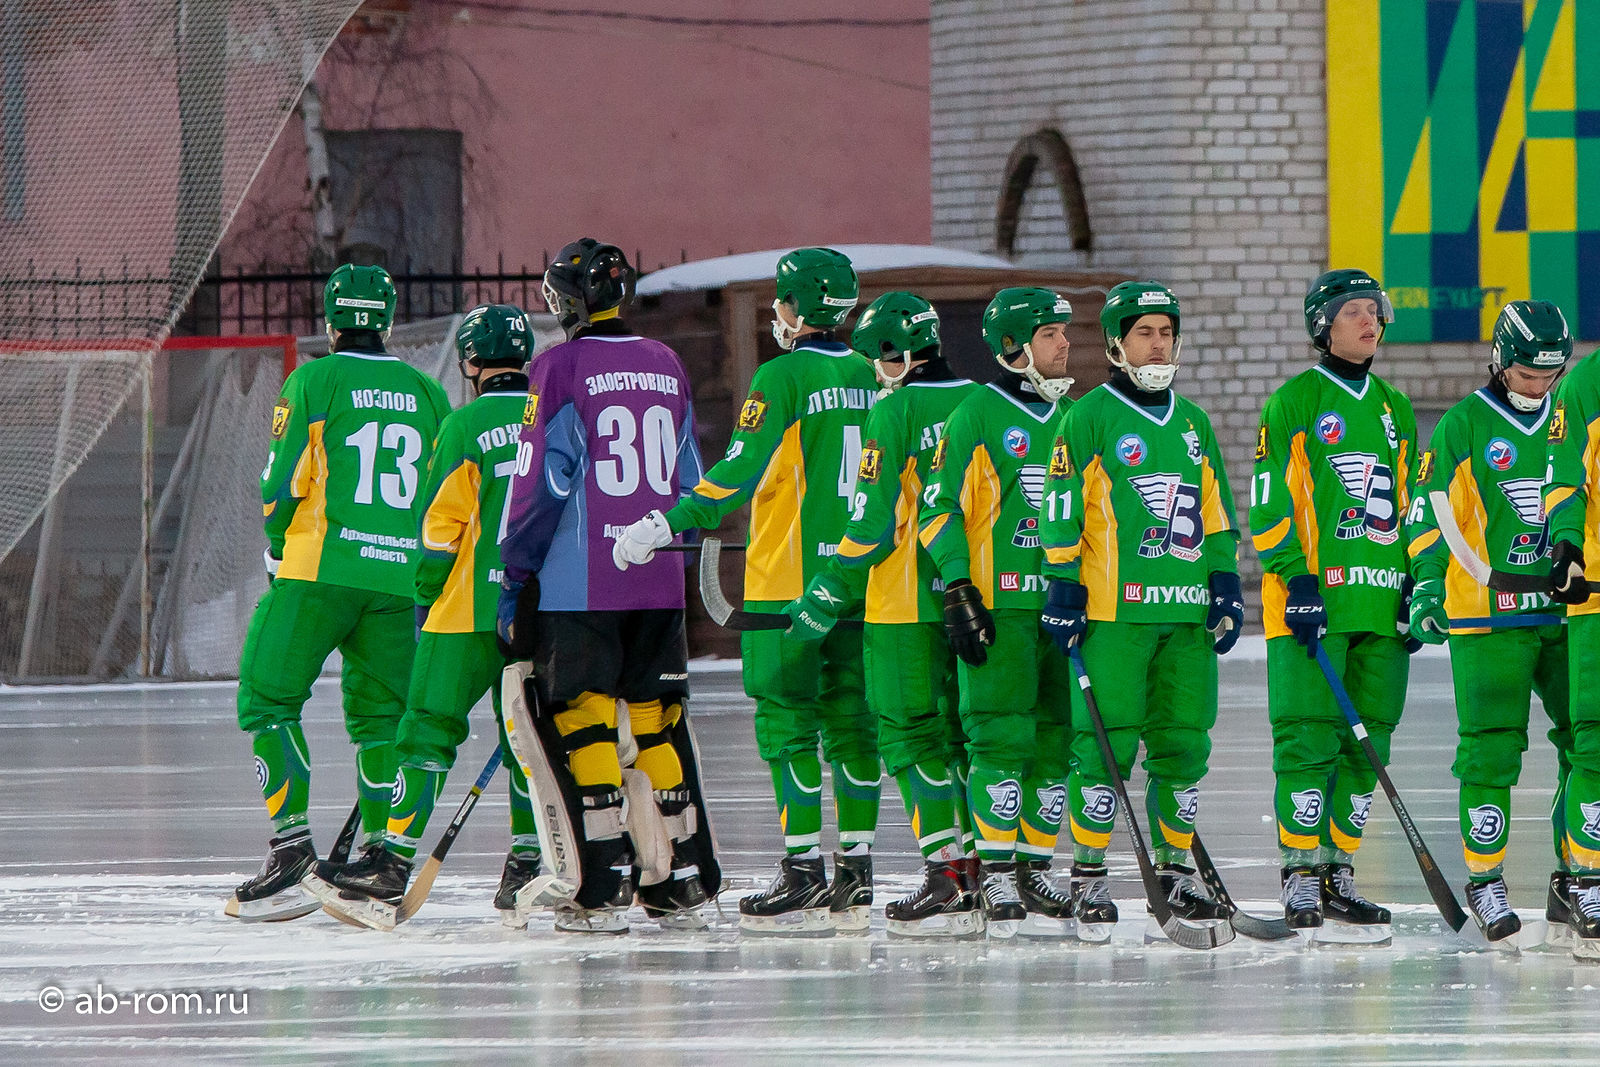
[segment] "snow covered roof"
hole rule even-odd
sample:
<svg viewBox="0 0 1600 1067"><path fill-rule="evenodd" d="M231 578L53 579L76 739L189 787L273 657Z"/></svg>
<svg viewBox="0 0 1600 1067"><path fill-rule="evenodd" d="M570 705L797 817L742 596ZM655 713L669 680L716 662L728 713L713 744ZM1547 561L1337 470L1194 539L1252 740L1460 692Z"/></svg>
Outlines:
<svg viewBox="0 0 1600 1067"><path fill-rule="evenodd" d="M783 248L713 258L667 267L647 275L638 282L637 291L642 297L674 291L697 291L721 288L731 283L769 279L774 276L778 260L791 248ZM891 244L848 244L832 246L850 258L858 272L917 267L953 267L975 269L1014 270L1017 265L996 256L936 246Z"/></svg>

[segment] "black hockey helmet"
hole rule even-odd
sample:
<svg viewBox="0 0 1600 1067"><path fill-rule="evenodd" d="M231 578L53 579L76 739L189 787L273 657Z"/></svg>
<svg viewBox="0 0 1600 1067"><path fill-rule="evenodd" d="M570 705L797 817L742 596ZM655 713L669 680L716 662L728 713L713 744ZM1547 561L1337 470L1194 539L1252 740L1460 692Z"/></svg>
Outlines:
<svg viewBox="0 0 1600 1067"><path fill-rule="evenodd" d="M570 338L580 326L620 314L633 295L635 274L620 248L586 237L564 246L545 270L543 295L549 310Z"/></svg>

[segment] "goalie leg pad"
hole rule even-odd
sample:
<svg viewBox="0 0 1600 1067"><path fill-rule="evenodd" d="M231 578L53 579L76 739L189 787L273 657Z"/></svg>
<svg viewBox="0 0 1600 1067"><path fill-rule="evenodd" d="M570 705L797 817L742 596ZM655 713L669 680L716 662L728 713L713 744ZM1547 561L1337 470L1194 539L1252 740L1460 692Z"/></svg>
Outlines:
<svg viewBox="0 0 1600 1067"><path fill-rule="evenodd" d="M637 742L643 755L663 744L669 745L681 768L682 786L674 789L658 788L655 795L657 804L667 825L670 840L688 842L687 852L695 861L706 895L714 898L720 889L721 875L715 838L701 784L699 751L686 706L680 700L667 704L662 728L658 734L637 734Z"/></svg>
<svg viewBox="0 0 1600 1067"><path fill-rule="evenodd" d="M652 788L649 777L643 772L630 767L622 771L624 793L626 797L626 827L634 846L636 862L640 872L639 885L646 886L658 884L671 876L673 833L657 802L657 795Z"/></svg>

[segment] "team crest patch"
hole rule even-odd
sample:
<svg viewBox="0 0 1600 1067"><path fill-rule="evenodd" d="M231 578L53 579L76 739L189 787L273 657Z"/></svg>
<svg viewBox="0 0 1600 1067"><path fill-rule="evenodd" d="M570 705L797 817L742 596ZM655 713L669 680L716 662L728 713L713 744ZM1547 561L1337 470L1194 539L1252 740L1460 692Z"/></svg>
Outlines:
<svg viewBox="0 0 1600 1067"><path fill-rule="evenodd" d="M1467 810L1471 828L1470 836L1473 841L1482 845L1492 845L1499 839L1505 827L1504 812L1496 805L1487 804Z"/></svg>
<svg viewBox="0 0 1600 1067"><path fill-rule="evenodd" d="M1591 803L1580 803L1580 810L1585 821L1583 827L1583 833L1592 838L1600 837L1600 801Z"/></svg>
<svg viewBox="0 0 1600 1067"><path fill-rule="evenodd" d="M1509 469L1517 460L1517 451L1510 441L1498 437L1491 440L1485 449L1485 458L1490 467L1497 472L1503 472Z"/></svg>
<svg viewBox="0 0 1600 1067"><path fill-rule="evenodd" d="M1039 521L1037 516L1027 516L1020 520L1014 532L1011 542L1014 547L1026 549L1033 549L1041 546L1041 538L1039 532Z"/></svg>
<svg viewBox="0 0 1600 1067"><path fill-rule="evenodd" d="M1017 458L1025 458L1028 454L1030 443L1030 436L1026 431L1019 427L1012 426L1005 431L1003 442L1008 453Z"/></svg>
<svg viewBox="0 0 1600 1067"><path fill-rule="evenodd" d="M938 440L930 465L931 471L936 472L942 469L946 454L947 438L942 437Z"/></svg>
<svg viewBox="0 0 1600 1067"><path fill-rule="evenodd" d="M1550 419L1547 436L1549 441L1564 441L1566 434L1566 418L1564 406L1557 406Z"/></svg>
<svg viewBox="0 0 1600 1067"><path fill-rule="evenodd" d="M1350 795L1352 808L1349 820L1352 826L1358 829L1364 829L1369 819L1373 798L1372 793Z"/></svg>
<svg viewBox="0 0 1600 1067"><path fill-rule="evenodd" d="M1203 455L1199 435L1191 423L1191 429L1181 434L1186 446L1189 460L1197 465L1201 463Z"/></svg>
<svg viewBox="0 0 1600 1067"><path fill-rule="evenodd" d="M1039 814L1042 820L1051 826L1059 826L1064 811L1067 793L1065 785L1056 784L1036 790Z"/></svg>
<svg viewBox="0 0 1600 1067"><path fill-rule="evenodd" d="M1110 787L1101 785L1080 787L1083 804L1083 814L1086 820L1098 823L1108 822L1115 816L1117 801L1116 794Z"/></svg>
<svg viewBox="0 0 1600 1067"><path fill-rule="evenodd" d="M1258 437L1258 441L1255 452L1255 460L1260 461L1266 459L1269 453L1268 440L1268 427L1263 423L1260 427Z"/></svg>
<svg viewBox="0 0 1600 1067"><path fill-rule="evenodd" d="M1345 423L1342 417L1335 412L1326 412L1319 416L1316 423L1316 432L1318 437L1323 443L1332 445L1340 442L1345 435Z"/></svg>
<svg viewBox="0 0 1600 1067"><path fill-rule="evenodd" d="M1322 821L1323 795L1321 791L1313 789L1289 794L1294 807L1293 820L1299 825L1307 827L1318 827Z"/></svg>
<svg viewBox="0 0 1600 1067"><path fill-rule="evenodd" d="M1058 436L1052 446L1048 471L1048 477L1070 477L1072 473L1070 457L1064 440Z"/></svg>
<svg viewBox="0 0 1600 1067"><path fill-rule="evenodd" d="M737 429L750 432L758 431L764 423L768 407L763 394L759 391L751 393L741 407Z"/></svg>
<svg viewBox="0 0 1600 1067"><path fill-rule="evenodd" d="M1387 545L1394 543L1399 535L1400 517L1395 496L1395 475L1390 465L1379 462L1379 457L1372 453L1348 452L1329 456L1328 461L1348 494L1359 503L1341 510L1334 537L1339 540L1348 540L1365 536L1376 544Z"/></svg>
<svg viewBox="0 0 1600 1067"><path fill-rule="evenodd" d="M1419 461L1416 482L1419 486L1426 485L1431 479L1435 458L1435 452L1431 449L1423 453Z"/></svg>
<svg viewBox="0 0 1600 1067"><path fill-rule="evenodd" d="M991 800L991 813L1000 819L1007 820L1017 817L1020 813L1021 797L1021 789L1017 779L1007 779L986 788Z"/></svg>
<svg viewBox="0 0 1600 1067"><path fill-rule="evenodd" d="M1141 465L1145 460L1147 453L1147 445L1138 434L1126 434L1119 439L1116 445L1116 453L1119 459L1127 466L1133 467Z"/></svg>
<svg viewBox="0 0 1600 1067"><path fill-rule="evenodd" d="M275 405L273 410L271 428L271 435L274 439L281 438L286 431L291 412L291 407L288 399L280 398Z"/></svg>
<svg viewBox="0 0 1600 1067"><path fill-rule="evenodd" d="M862 452L859 467L857 481L861 483L875 483L880 476L882 453L874 441L869 441L867 445Z"/></svg>
<svg viewBox="0 0 1600 1067"><path fill-rule="evenodd" d="M524 409L522 420L522 425L531 426L536 425L536 420L539 401L538 393L530 391Z"/></svg>

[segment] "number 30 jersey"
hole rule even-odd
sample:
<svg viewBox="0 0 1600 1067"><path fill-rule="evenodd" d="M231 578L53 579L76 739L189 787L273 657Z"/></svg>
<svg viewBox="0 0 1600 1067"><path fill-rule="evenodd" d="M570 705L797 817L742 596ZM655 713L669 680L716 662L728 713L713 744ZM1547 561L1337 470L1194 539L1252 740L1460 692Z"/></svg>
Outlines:
<svg viewBox="0 0 1600 1067"><path fill-rule="evenodd" d="M666 515L673 531L715 528L725 515L751 500L744 594L747 603L788 602L801 595L807 584L833 553L847 526L862 449L862 429L877 395L877 383L870 363L840 343L812 340L761 365L755 373L726 454L693 490L693 494Z"/></svg>
<svg viewBox="0 0 1600 1067"><path fill-rule="evenodd" d="M668 509L700 478L701 464L695 439L689 381L675 352L659 342L627 334L590 333L551 347L532 362L501 557L511 580L539 576L541 611L565 611L682 608L684 604L684 560L675 553L659 553L649 563L622 572L612 560L615 536L644 513Z"/></svg>
<svg viewBox="0 0 1600 1067"><path fill-rule="evenodd" d="M414 567L420 554L413 510L439 425L451 408L440 383L386 352L341 351L299 367L288 377L272 416L272 449L261 479L265 529L271 553L282 560L277 576L412 597Z"/></svg>

